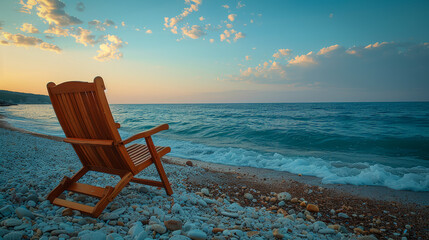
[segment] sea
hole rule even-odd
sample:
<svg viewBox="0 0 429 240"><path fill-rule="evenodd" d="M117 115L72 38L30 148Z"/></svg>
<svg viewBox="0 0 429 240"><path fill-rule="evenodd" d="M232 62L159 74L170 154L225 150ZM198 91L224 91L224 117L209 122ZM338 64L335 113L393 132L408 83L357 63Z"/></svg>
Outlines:
<svg viewBox="0 0 429 240"><path fill-rule="evenodd" d="M171 129L158 133L154 138L155 145L170 146L172 150L169 156L220 164L268 169L318 177L326 184L346 184L384 186L395 190L429 191L429 102L401 102L399 103L292 103L182 104L114 104L110 106L116 122L121 123L120 134L124 139L137 133L167 122ZM34 132L63 137L63 133L51 105L17 105L0 108L0 112L12 126Z"/></svg>

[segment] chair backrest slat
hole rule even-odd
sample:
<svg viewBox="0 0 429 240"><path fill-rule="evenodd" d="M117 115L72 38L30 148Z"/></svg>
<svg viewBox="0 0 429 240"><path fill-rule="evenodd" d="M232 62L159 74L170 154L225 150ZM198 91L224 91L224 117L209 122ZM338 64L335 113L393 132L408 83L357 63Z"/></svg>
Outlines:
<svg viewBox="0 0 429 240"><path fill-rule="evenodd" d="M96 77L94 83L82 82L67 82L57 85L53 83L48 84L48 90L54 110L67 138L71 138L113 140L114 145L110 146L101 146L72 144L83 165L86 166L93 166L130 171L135 172L136 170L123 144L117 144L122 141L117 129L104 92L105 87L101 77Z"/></svg>

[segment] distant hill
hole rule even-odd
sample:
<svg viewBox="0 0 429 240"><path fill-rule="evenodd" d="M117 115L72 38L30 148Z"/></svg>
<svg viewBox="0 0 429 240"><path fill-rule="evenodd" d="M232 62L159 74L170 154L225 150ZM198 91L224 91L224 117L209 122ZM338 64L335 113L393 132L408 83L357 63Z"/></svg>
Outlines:
<svg viewBox="0 0 429 240"><path fill-rule="evenodd" d="M42 95L26 93L15 92L4 90L0 90L0 106L5 106L19 104L50 104L50 100L48 95Z"/></svg>

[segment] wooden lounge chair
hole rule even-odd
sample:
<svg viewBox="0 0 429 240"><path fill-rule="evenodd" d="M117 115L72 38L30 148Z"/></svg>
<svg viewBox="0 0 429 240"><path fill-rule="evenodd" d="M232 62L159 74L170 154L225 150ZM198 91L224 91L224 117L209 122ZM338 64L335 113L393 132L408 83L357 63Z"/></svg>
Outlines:
<svg viewBox="0 0 429 240"><path fill-rule="evenodd" d="M60 124L66 136L64 141L72 145L83 166L72 178L65 177L57 187L51 191L47 198L53 204L77 210L97 218L104 209L120 192L129 182L139 183L159 187L163 187L168 195L172 195L172 190L160 160L160 158L172 150L168 147L159 147L154 145L151 136L158 132L169 128L168 124L163 124L135 135L123 141L118 133L119 124L115 123L105 95L105 86L102 77L96 77L93 83L72 81L57 85L51 82L46 84L52 104ZM104 188L76 182L89 171L94 171L116 175L120 175L121 179L115 187L108 186ZM58 198L65 190L95 197L101 199L94 207ZM154 163L159 174L161 181L156 181L137 178L133 176ZM126 145L133 141L145 137L146 145L140 144Z"/></svg>

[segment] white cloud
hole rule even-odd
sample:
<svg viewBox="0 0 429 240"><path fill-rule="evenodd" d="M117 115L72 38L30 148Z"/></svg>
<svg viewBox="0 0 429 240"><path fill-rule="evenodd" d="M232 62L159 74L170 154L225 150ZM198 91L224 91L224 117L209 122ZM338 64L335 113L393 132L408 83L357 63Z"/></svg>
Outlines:
<svg viewBox="0 0 429 240"><path fill-rule="evenodd" d="M118 50L123 47L124 42L118 37L114 35L107 35L105 38L105 43L101 44L100 46L100 50L97 51L98 55L94 57L95 60L103 62L103 61L107 61L113 59L119 59L123 57L123 54Z"/></svg>
<svg viewBox="0 0 429 240"><path fill-rule="evenodd" d="M341 48L337 43L336 45L334 45L320 49L320 52L319 50L318 55L328 54L329 53L337 50Z"/></svg>
<svg viewBox="0 0 429 240"><path fill-rule="evenodd" d="M237 41L238 39L245 38L246 35L244 33L240 32L239 32L235 34L234 41Z"/></svg>
<svg viewBox="0 0 429 240"><path fill-rule="evenodd" d="M233 28L233 25L231 24L227 24L226 27L229 28Z"/></svg>
<svg viewBox="0 0 429 240"><path fill-rule="evenodd" d="M61 49L57 46L56 45L45 42L42 42L39 46L40 49L44 50L53 51L57 53L60 53L61 51Z"/></svg>
<svg viewBox="0 0 429 240"><path fill-rule="evenodd" d="M200 21L204 21L205 19L202 15L199 19Z"/></svg>
<svg viewBox="0 0 429 240"><path fill-rule="evenodd" d="M229 13L228 18L232 23L234 21L237 15L235 14L230 14Z"/></svg>
<svg viewBox="0 0 429 240"><path fill-rule="evenodd" d="M222 5L223 8L228 9L231 7L228 5Z"/></svg>
<svg viewBox="0 0 429 240"><path fill-rule="evenodd" d="M31 24L29 23L24 23L20 29L21 31L29 33L39 33L39 30Z"/></svg>
<svg viewBox="0 0 429 240"><path fill-rule="evenodd" d="M247 6L241 2L243 1L239 1L237 5L237 8L241 8Z"/></svg>
<svg viewBox="0 0 429 240"><path fill-rule="evenodd" d="M249 56L245 56L245 60L247 61L251 60L251 57Z"/></svg>
<svg viewBox="0 0 429 240"><path fill-rule="evenodd" d="M368 95L374 99L383 99L379 96L389 96L393 99L403 96L414 99L419 98L428 100L427 93L429 89L429 82L427 78L429 74L429 45L405 43L374 43L366 47L362 46L349 48L335 45L318 50L321 54L310 53L297 56L288 62L265 62L254 67L243 68L237 75L230 76L228 80L268 84L291 84L298 87L307 87L328 97L332 96L341 92L342 95L349 96L353 95L364 101Z"/></svg>
<svg viewBox="0 0 429 240"><path fill-rule="evenodd" d="M274 53L273 56L275 58L281 58L282 56L286 56L290 54L291 52L291 50L289 49L279 49L278 52Z"/></svg>
<svg viewBox="0 0 429 240"><path fill-rule="evenodd" d="M313 52L312 51L305 55L298 55L293 59L289 60L289 62L288 63L292 65L294 64L299 65L316 64L316 62L313 56L314 56Z"/></svg>
<svg viewBox="0 0 429 240"><path fill-rule="evenodd" d="M59 36L64 36L64 37L69 35L69 29L65 29L60 27L56 25L50 25L48 29L43 32L46 33L51 34Z"/></svg>
<svg viewBox="0 0 429 240"><path fill-rule="evenodd" d="M99 40L96 40L96 36L92 34L93 33L89 30L85 29L81 27L77 27L79 28L73 29L73 33L69 35L75 38L77 43L83 44L84 46L93 45L99 42Z"/></svg>
<svg viewBox="0 0 429 240"><path fill-rule="evenodd" d="M121 24L124 28L126 25L124 21L122 21Z"/></svg>
<svg viewBox="0 0 429 240"><path fill-rule="evenodd" d="M208 40L211 42L209 43L212 43L216 40L213 39Z"/></svg>
<svg viewBox="0 0 429 240"><path fill-rule="evenodd" d="M205 35L205 33L202 28L202 27L197 25L193 25L191 28L184 26L186 27L181 28L183 36L186 36L193 39L197 39Z"/></svg>
<svg viewBox="0 0 429 240"><path fill-rule="evenodd" d="M185 3L191 6L188 6L190 7L184 9L182 13L175 17L169 18L170 17L165 17L164 20L164 25L166 28L170 28L170 30L172 33L177 34L177 23L181 22L181 21L191 13L193 12L197 12L199 10L198 8L201 3L201 1L199 0L185 0Z"/></svg>
<svg viewBox="0 0 429 240"><path fill-rule="evenodd" d="M329 18L333 18L334 14L332 13L330 13L329 16Z"/></svg>
<svg viewBox="0 0 429 240"><path fill-rule="evenodd" d="M151 31L150 29L145 32L148 34L152 34L152 29Z"/></svg>
<svg viewBox="0 0 429 240"><path fill-rule="evenodd" d="M23 0L19 1L22 6L21 11L28 13L30 13L34 6L37 11L37 15L41 18L45 20L50 24L55 24L63 27L77 24L81 24L82 22L81 20L73 16L68 15L64 10L65 4L58 0L29 0L25 2Z"/></svg>
<svg viewBox="0 0 429 240"><path fill-rule="evenodd" d="M115 23L111 20L107 19L103 22L100 21L95 19L89 22L88 23L89 26L94 27L98 30L103 31L107 30L106 29L106 27L115 26Z"/></svg>
<svg viewBox="0 0 429 240"><path fill-rule="evenodd" d="M6 32L2 32L3 36L6 40L1 40L1 44L4 45L12 45L22 47L34 47L39 48L43 50L48 50L53 51L58 53L62 51L61 50L58 46L44 42L43 40L39 38L26 36L22 34L14 34Z"/></svg>

